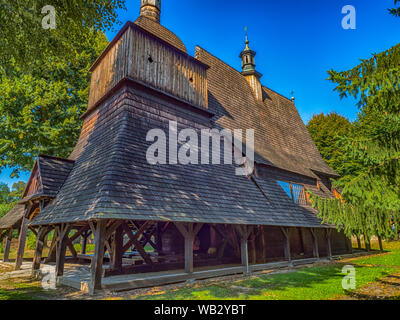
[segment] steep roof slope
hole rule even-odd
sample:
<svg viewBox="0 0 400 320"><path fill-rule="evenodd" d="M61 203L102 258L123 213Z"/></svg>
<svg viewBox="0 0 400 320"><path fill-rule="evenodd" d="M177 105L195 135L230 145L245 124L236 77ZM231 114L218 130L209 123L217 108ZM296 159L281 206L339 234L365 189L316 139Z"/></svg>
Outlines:
<svg viewBox="0 0 400 320"><path fill-rule="evenodd" d="M20 223L24 215L25 210L25 206L17 204L18 205L15 205L13 209L12 209L5 215L0 219L0 230L3 229L16 228Z"/></svg>
<svg viewBox="0 0 400 320"><path fill-rule="evenodd" d="M34 198L43 197L55 197L68 176L74 164L73 160L58 158L39 154L24 192L23 199L18 202L23 203Z"/></svg>
<svg viewBox="0 0 400 320"><path fill-rule="evenodd" d="M43 189L43 193L55 196L56 195L68 176L74 164L74 162L70 160L58 158L51 157L43 155L40 155L38 159L39 163L39 167Z"/></svg>
<svg viewBox="0 0 400 320"><path fill-rule="evenodd" d="M187 53L186 47L180 39L171 31L164 27L160 24L144 16L139 16L134 23L140 27L151 33L161 39L167 42L176 48L186 53Z"/></svg>
<svg viewBox="0 0 400 320"><path fill-rule="evenodd" d="M315 177L313 170L333 176L338 176L323 160L294 105L290 100L263 86L263 102L256 101L249 85L244 76L236 70L203 49L197 46L195 58L210 66L207 72L209 96L209 111L216 113L215 120L217 125L224 128L232 129L255 129L255 159L258 163L271 165L279 168L311 177Z"/></svg>
<svg viewBox="0 0 400 320"><path fill-rule="evenodd" d="M317 217L311 212L298 214L294 209L283 214L272 205L253 182L246 177L235 175L235 167L231 165L150 165L146 159L146 151L152 143L146 141L146 133L153 128L159 128L159 124L139 117L127 107L120 109L94 129L67 180L54 201L33 220L32 225L67 222L86 221L92 219L125 219L163 221L217 223L264 225L323 227Z"/></svg>

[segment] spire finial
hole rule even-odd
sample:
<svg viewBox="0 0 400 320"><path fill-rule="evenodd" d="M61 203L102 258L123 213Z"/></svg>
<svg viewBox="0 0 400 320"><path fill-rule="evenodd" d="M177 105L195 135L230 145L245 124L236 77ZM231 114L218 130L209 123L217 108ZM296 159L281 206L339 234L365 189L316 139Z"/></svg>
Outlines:
<svg viewBox="0 0 400 320"><path fill-rule="evenodd" d="M246 25L244 29L245 33L245 40L246 38L245 42L246 46L245 50L248 49L248 50L250 49L249 46L248 34L247 30L248 32L248 28Z"/></svg>

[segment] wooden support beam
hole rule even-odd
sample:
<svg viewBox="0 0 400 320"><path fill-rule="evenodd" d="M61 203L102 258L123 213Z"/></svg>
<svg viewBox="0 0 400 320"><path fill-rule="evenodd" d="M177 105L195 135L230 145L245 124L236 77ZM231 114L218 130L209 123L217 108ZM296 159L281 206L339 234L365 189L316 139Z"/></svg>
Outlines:
<svg viewBox="0 0 400 320"><path fill-rule="evenodd" d="M52 241L50 246L49 251L48 257L44 260L45 263L54 262L56 261L56 257L58 238L59 230L59 226L54 227L54 231Z"/></svg>
<svg viewBox="0 0 400 320"><path fill-rule="evenodd" d="M35 228L29 226L28 228L33 234L34 232L34 234L37 238L38 234L38 233Z"/></svg>
<svg viewBox="0 0 400 320"><path fill-rule="evenodd" d="M249 264L248 243L248 239L252 230L252 227L247 226L237 225L235 230L238 230L240 237L240 243L241 261L244 271L243 273L247 276L250 272Z"/></svg>
<svg viewBox="0 0 400 320"><path fill-rule="evenodd" d="M106 234L107 220L97 220L96 226L94 234L95 242L95 250L91 265L91 282L89 288L89 292L92 296L95 290L101 289L101 283L103 272L103 264L104 254L105 240Z"/></svg>
<svg viewBox="0 0 400 320"><path fill-rule="evenodd" d="M266 261L266 253L265 236L265 228L264 226L260 226L260 232L259 236L260 240L261 254L261 263L265 263Z"/></svg>
<svg viewBox="0 0 400 320"><path fill-rule="evenodd" d="M12 237L13 231L12 227L11 229L7 230L5 234L6 234L5 240L4 243L4 249L3 262L9 262L9 256L11 244Z"/></svg>
<svg viewBox="0 0 400 320"><path fill-rule="evenodd" d="M115 231L121 226L124 221L122 220L118 220L114 222L111 226L107 228L106 239L107 241Z"/></svg>
<svg viewBox="0 0 400 320"><path fill-rule="evenodd" d="M62 224L59 229L59 236L57 248L56 261L56 276L62 276L64 271L65 255L66 254L67 242L68 235L70 231L72 226L69 224Z"/></svg>
<svg viewBox="0 0 400 320"><path fill-rule="evenodd" d="M89 231L85 231L83 235L82 234L82 238L81 247L82 247L81 254L86 254L87 239L89 235Z"/></svg>
<svg viewBox="0 0 400 320"><path fill-rule="evenodd" d="M327 256L331 261L332 259L332 254L331 239L332 229L325 229L326 242L327 250Z"/></svg>
<svg viewBox="0 0 400 320"><path fill-rule="evenodd" d="M232 228L228 228L227 226L217 225L216 224L215 229L222 239L226 239L228 244L233 248L235 256L240 259L240 245L238 245L237 237L235 231L235 229L232 225Z"/></svg>
<svg viewBox="0 0 400 320"><path fill-rule="evenodd" d="M317 232L314 228L310 228L311 236L312 234L313 248L313 254L314 258L318 258L319 260L319 247L318 243Z"/></svg>
<svg viewBox="0 0 400 320"><path fill-rule="evenodd" d="M193 257L193 244L195 237L193 230L190 230L188 234L184 237L184 241L185 259L185 272L188 273L192 274L194 270Z"/></svg>
<svg viewBox="0 0 400 320"><path fill-rule="evenodd" d="M136 249L147 264L153 264L153 262L142 246L139 241L139 237L141 236L140 230L136 232L135 236L131 230L126 223L122 224L123 229L130 239L130 240L127 245L124 246L123 250L126 251L125 249L129 248L132 244L134 245L135 249ZM144 229L145 228L141 229L144 230Z"/></svg>
<svg viewBox="0 0 400 320"><path fill-rule="evenodd" d="M118 226L118 228L114 231L114 235L112 245L112 264L111 268L114 270L118 270L121 271L122 269L122 260L124 252L123 249L123 242L124 234L122 226Z"/></svg>
<svg viewBox="0 0 400 320"><path fill-rule="evenodd" d="M185 267L185 272L190 274L193 273L194 269L193 258L193 243L195 239L195 237L202 227L204 225L201 223L196 224L190 223L175 223L176 226L183 236L184 237Z"/></svg>
<svg viewBox="0 0 400 320"><path fill-rule="evenodd" d="M31 210L32 206L30 203L26 205L25 212L24 216L22 220L19 234L18 243L17 253L15 265L15 270L20 270L23 262L23 258L26 241L28 227L29 219L29 214Z"/></svg>
<svg viewBox="0 0 400 320"><path fill-rule="evenodd" d="M35 271L40 269L42 254L44 246L44 241L45 237L48 233L50 230L50 228L45 226L40 226L38 230L38 231L35 250L32 267L32 275L34 275Z"/></svg>
<svg viewBox="0 0 400 320"><path fill-rule="evenodd" d="M284 250L285 259L290 262L291 262L291 255L290 238L290 232L291 232L290 228L286 227L281 227L281 230L284 235L285 239Z"/></svg>

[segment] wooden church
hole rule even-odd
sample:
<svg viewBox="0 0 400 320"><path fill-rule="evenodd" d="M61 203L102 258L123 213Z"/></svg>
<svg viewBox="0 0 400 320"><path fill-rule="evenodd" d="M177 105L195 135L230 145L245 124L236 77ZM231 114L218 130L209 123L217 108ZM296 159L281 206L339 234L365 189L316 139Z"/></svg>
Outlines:
<svg viewBox="0 0 400 320"><path fill-rule="evenodd" d="M33 272L40 270L44 241L50 233L52 240L45 262L55 262L57 276L63 277L65 260L90 264L90 290L102 289L102 280L119 275L151 274L154 281L145 282L149 286L165 283L153 275L174 270L182 275L169 281L210 277L241 272L248 273L267 268L272 263L280 262L289 265L351 252L351 242L332 225L322 224L309 202L309 191L321 197L335 197L330 180L338 176L323 160L291 100L262 85L260 73L256 71L255 55L246 36L245 48L240 55L243 70L237 71L201 47L197 47L194 58L187 53L185 46L177 36L160 24L161 0L142 0L140 15L136 21L126 23L91 68L92 76L88 106L79 140L68 160L42 155L38 157L23 197L19 204L0 221L0 231L6 242L4 259L8 259L11 230L19 229L19 245L15 269L21 268L27 230L31 229L37 236ZM199 132L203 129L254 129L254 171L244 176L235 175L236 164L150 164L146 159L146 151L152 143L145 139L150 129L160 128L168 132L169 121L175 121L179 129L191 128ZM87 254L87 239L93 239L95 250ZM74 245L79 240L83 251L78 253Z"/></svg>

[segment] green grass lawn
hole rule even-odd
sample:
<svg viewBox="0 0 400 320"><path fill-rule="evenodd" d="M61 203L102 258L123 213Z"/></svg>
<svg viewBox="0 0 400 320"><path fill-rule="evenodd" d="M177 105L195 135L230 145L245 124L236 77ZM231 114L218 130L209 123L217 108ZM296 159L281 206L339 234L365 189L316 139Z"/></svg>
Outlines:
<svg viewBox="0 0 400 320"><path fill-rule="evenodd" d="M221 299L228 300L240 299L263 300L320 300L340 298L351 293L342 288L342 281L345 274L341 273L344 265L354 265L356 272L356 291L367 284L377 281L379 279L391 274L400 272L400 242L388 244L388 252L367 257L349 259L333 264L303 268L290 272L283 273L252 276L247 279L226 283L221 283L209 285L196 285L193 287L187 287L151 295L132 296L128 298L139 299L193 300L201 299L210 300L217 300Z"/></svg>
<svg viewBox="0 0 400 320"><path fill-rule="evenodd" d="M233 300L237 299L268 300L295 300L299 299L312 300L340 299L345 298L364 287L391 274L396 274L400 279L400 242L391 242L385 245L387 252L375 254L371 256L347 259L331 264L308 267L280 273L262 274L230 281L221 281L210 283L198 283L194 285L181 286L156 293L151 290L140 295L134 295L127 293L118 298L135 299L192 300ZM51 299L56 296L63 297L62 289L58 289L54 292L42 290L40 282L27 279L0 280L0 300L19 299ZM343 274L342 269L344 265L354 265L356 272L356 288L353 292L345 291L342 287ZM395 295L394 299L400 299L400 289L399 296Z"/></svg>

